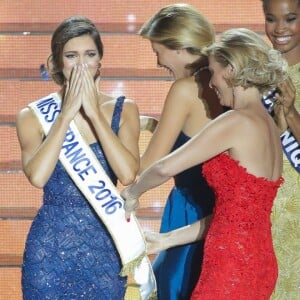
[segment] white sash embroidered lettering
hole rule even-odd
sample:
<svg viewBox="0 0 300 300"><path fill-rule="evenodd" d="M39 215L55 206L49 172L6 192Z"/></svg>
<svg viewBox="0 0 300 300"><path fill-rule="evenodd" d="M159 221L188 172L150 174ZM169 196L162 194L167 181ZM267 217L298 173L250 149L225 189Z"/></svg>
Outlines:
<svg viewBox="0 0 300 300"><path fill-rule="evenodd" d="M125 276L131 274L134 278L139 287L141 300L156 299L156 283L150 261L146 254L146 247L142 231L134 215L128 223L125 219L124 202L117 189L113 184L107 175L93 152L83 139L74 122L72 121L66 134L59 157L62 164L77 186L85 196L109 231L119 253L123 267L121 275ZM54 93L29 105L38 117L45 133L47 135L55 119L59 113L61 101L58 94Z"/></svg>
<svg viewBox="0 0 300 300"><path fill-rule="evenodd" d="M282 145L283 152L284 152L292 167L299 173L300 173L300 146L298 142L295 138L292 132L288 129L280 136ZM263 104L270 114L272 114L276 100L276 95L277 91L275 88L274 90L269 92L267 95L262 98L262 102Z"/></svg>
<svg viewBox="0 0 300 300"><path fill-rule="evenodd" d="M297 141L293 135L289 130L286 130L281 136L281 138L283 149L291 164L300 174L300 147Z"/></svg>

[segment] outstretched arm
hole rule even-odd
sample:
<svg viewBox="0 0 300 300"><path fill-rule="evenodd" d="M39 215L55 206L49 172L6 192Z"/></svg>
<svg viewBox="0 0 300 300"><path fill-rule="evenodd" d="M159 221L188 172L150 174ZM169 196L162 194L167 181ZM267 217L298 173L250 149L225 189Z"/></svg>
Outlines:
<svg viewBox="0 0 300 300"><path fill-rule="evenodd" d="M138 199L142 194L151 189L162 184L175 175L183 171L207 160L231 148L233 144L234 129L229 132L229 128L238 128L237 127L234 120L236 118L229 117L236 112L229 111L208 124L201 132L195 136L188 142L178 149L156 162L150 167L144 171L138 179L121 193L122 197L126 200L125 204L126 218L129 219L131 212L135 210L138 206Z"/></svg>
<svg viewBox="0 0 300 300"><path fill-rule="evenodd" d="M192 243L199 240L203 239L206 235L210 222L212 218L212 214L190 225L185 226L169 232L165 233L145 232L145 237L147 245L147 254L155 254L167 249L177 246Z"/></svg>

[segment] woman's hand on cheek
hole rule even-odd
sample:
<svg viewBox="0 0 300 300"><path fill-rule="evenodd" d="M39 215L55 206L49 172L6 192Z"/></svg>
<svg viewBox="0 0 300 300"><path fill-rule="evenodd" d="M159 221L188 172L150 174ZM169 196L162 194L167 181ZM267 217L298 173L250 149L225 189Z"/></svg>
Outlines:
<svg viewBox="0 0 300 300"><path fill-rule="evenodd" d="M99 108L98 93L97 85L99 84L99 79L94 80L94 79L87 65L85 65L83 69L83 93L82 97L83 105L84 110L87 116L90 117L97 113Z"/></svg>
<svg viewBox="0 0 300 300"><path fill-rule="evenodd" d="M83 82L82 77L82 70L81 66L75 65L71 73L70 78L67 82L64 100L62 104L62 113L68 116L72 120L78 112L79 111L82 104L82 96L81 98Z"/></svg>

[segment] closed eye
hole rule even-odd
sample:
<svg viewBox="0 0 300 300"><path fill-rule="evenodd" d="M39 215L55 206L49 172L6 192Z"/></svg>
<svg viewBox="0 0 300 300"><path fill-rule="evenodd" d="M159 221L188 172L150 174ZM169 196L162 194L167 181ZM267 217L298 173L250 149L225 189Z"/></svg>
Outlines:
<svg viewBox="0 0 300 300"><path fill-rule="evenodd" d="M89 57L94 57L98 54L94 51L89 51L88 54Z"/></svg>

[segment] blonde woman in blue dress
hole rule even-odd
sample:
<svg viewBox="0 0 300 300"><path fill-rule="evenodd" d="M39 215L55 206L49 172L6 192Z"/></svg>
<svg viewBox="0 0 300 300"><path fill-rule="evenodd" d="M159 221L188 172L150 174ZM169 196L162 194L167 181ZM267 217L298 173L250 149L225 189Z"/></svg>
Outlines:
<svg viewBox="0 0 300 300"><path fill-rule="evenodd" d="M156 56L158 65L167 69L175 79L166 97L158 125L146 150L141 159L141 166L140 171L144 170L154 162L186 143L212 119L222 112L224 108L220 105L215 92L208 85L210 76L207 59L201 53L202 48L212 43L215 37L214 29L211 23L193 6L185 4L171 4L161 9L144 24L139 33L143 37L149 40ZM199 164L173 177L175 185L168 197L162 218L161 227L161 232L169 231L192 223L203 218L211 213L214 205L214 194L202 174L202 165ZM201 271L199 267L202 260L203 240L192 244L177 247L163 251L154 259L153 268L156 276L158 288L158 299L165 300L189 299Z"/></svg>

